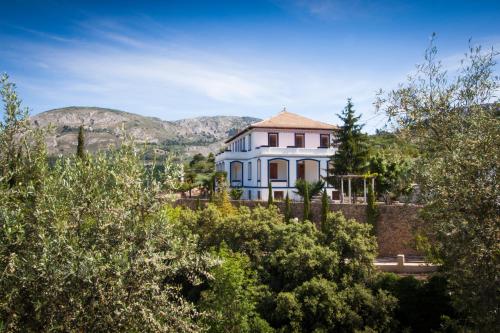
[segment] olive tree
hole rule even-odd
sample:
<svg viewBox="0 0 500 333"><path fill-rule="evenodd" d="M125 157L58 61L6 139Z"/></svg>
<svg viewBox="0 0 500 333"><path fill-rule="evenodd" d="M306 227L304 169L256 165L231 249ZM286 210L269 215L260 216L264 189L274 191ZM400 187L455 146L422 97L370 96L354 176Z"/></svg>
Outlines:
<svg viewBox="0 0 500 333"><path fill-rule="evenodd" d="M407 82L389 93L380 95L377 104L389 115L401 132L418 145L420 156L416 163L417 180L425 207L422 214L427 224L428 239L432 240L430 248L436 259L440 261L448 277L450 289L456 308L467 316L479 331L494 331L498 325L500 300L498 291L500 256L499 182L498 173L500 147L498 143L500 136L499 103L495 95L499 88L499 81L495 74L497 53L494 49L484 50L478 46L470 46L458 70L452 73L447 72L441 62L437 60L437 51L433 40L425 55L425 60Z"/></svg>
<svg viewBox="0 0 500 333"><path fill-rule="evenodd" d="M48 168L42 133L30 126L26 111L22 110L13 85L3 76L2 81L2 94L5 117L0 126L0 323L7 332L79 331L102 332L140 331L151 332L192 332L200 330L198 323L199 315L193 305L183 298L175 281L185 278L193 284L200 283L213 263L210 256L196 251L194 236L178 234L156 198L165 182L156 180L151 170L144 167L133 146L124 143L117 151L87 156L85 160L75 156L59 159L52 168Z"/></svg>

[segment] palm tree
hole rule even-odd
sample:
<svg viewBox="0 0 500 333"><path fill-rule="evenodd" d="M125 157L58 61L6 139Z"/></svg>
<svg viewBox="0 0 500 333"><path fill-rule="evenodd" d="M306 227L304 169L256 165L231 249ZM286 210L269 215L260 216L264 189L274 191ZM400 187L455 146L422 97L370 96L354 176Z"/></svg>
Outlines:
<svg viewBox="0 0 500 333"><path fill-rule="evenodd" d="M324 187L325 184L323 180L321 180L310 182L305 181L307 180L300 179L296 181L295 186L297 190L294 192L298 194L303 198L304 198L307 192L309 200L310 199L320 193ZM306 185L307 187L307 191L306 190Z"/></svg>

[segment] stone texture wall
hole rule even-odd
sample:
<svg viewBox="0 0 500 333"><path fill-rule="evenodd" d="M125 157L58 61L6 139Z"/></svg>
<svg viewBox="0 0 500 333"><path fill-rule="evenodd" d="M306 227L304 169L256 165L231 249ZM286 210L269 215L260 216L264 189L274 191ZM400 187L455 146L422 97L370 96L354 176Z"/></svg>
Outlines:
<svg viewBox="0 0 500 333"><path fill-rule="evenodd" d="M378 204L380 215L376 227L376 232L379 249L379 256L395 256L402 253L406 256L421 255L415 248L415 234L424 223L418 216L418 212L421 206L411 205L392 205ZM340 211L349 219L354 219L361 222L366 222L366 205L360 204L336 204L330 203L330 211ZM321 202L311 202L311 209L314 222L318 223L321 216ZM303 215L303 204L300 202L292 202L292 206L293 216L297 217L301 219ZM245 205L251 208L260 205L267 205L264 201L246 201L232 201L235 206ZM175 204L193 208L196 206L196 199L179 199ZM282 212L284 208L284 202L275 202ZM201 200L202 205L206 203L206 200Z"/></svg>

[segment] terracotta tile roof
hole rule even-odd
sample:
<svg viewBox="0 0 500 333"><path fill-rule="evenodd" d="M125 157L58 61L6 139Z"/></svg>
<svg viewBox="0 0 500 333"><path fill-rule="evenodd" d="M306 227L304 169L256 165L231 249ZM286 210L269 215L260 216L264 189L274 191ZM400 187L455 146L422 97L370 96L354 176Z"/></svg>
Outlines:
<svg viewBox="0 0 500 333"><path fill-rule="evenodd" d="M296 129L318 129L333 130L337 128L336 126L322 122L313 120L287 111L282 111L275 116L259 122L250 125L251 128L273 128Z"/></svg>
<svg viewBox="0 0 500 333"><path fill-rule="evenodd" d="M284 110L272 117L252 124L247 127L239 132L235 135L225 141L227 143L244 133L251 129L256 128L290 129L317 130L334 130L339 128L337 126L322 122L313 120Z"/></svg>

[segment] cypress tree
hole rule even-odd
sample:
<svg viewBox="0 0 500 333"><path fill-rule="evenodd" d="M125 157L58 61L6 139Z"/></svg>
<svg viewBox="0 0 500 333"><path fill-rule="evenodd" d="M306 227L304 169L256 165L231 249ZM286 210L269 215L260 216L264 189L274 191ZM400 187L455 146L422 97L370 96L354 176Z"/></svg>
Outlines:
<svg viewBox="0 0 500 333"><path fill-rule="evenodd" d="M338 150L335 155L331 158L334 167L332 171L337 175L356 174L360 174L365 172L367 168L368 157L367 138L366 134L362 133L361 131L364 125L359 123L360 117L362 116L356 116L351 99L349 97L347 105L339 116L343 122L334 144L338 145Z"/></svg>
<svg viewBox="0 0 500 333"><path fill-rule="evenodd" d="M84 133L84 129L83 125L80 125L79 129L77 147L77 156L82 159L86 158L85 157L85 153L84 149L85 143Z"/></svg>
<svg viewBox="0 0 500 333"><path fill-rule="evenodd" d="M326 189L324 189L322 195L321 201L322 205L321 210L321 228L323 229L326 224L328 212L329 212L329 200Z"/></svg>
<svg viewBox="0 0 500 333"><path fill-rule="evenodd" d="M214 187L215 179L215 175L212 175L208 183L208 192L209 202L213 202L214 200L214 191L215 185Z"/></svg>
<svg viewBox="0 0 500 333"><path fill-rule="evenodd" d="M285 199L285 203L284 216L285 223L288 223L289 221L292 217L292 212L291 203L288 192Z"/></svg>
<svg viewBox="0 0 500 333"><path fill-rule="evenodd" d="M227 183L224 174L220 173L216 173L214 179L215 177L215 183L217 184L217 188L213 192L213 200L219 208L219 209L225 216L229 215L234 212L234 208L230 200Z"/></svg>
<svg viewBox="0 0 500 333"><path fill-rule="evenodd" d="M268 182L268 207L274 204L273 195L272 187L272 183L270 182Z"/></svg>
<svg viewBox="0 0 500 333"><path fill-rule="evenodd" d="M305 188L305 189L303 205L303 221L310 220L310 213L311 205L309 195L309 190L307 185Z"/></svg>

